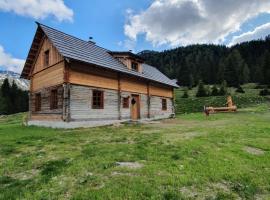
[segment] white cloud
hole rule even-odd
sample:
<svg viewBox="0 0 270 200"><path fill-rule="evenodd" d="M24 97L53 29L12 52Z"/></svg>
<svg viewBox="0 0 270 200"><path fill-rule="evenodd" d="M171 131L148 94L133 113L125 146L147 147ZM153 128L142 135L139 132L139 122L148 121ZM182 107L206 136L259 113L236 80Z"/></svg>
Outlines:
<svg viewBox="0 0 270 200"><path fill-rule="evenodd" d="M229 46L235 45L235 44L247 41L258 39L262 39L266 37L266 36L270 34L270 23L266 23L266 24L260 26L256 28L252 31L247 32L242 34L238 36L234 36Z"/></svg>
<svg viewBox="0 0 270 200"><path fill-rule="evenodd" d="M53 16L54 17L59 21L72 21L73 19L73 11L65 5L63 0L0 0L0 10L8 12L13 12L19 15L33 17L31 18L38 19L43 19L49 16Z"/></svg>
<svg viewBox="0 0 270 200"><path fill-rule="evenodd" d="M21 73L23 67L25 62L25 60L20 59L12 57L13 56L5 52L4 48L0 45L0 66L7 70L12 71L19 73Z"/></svg>
<svg viewBox="0 0 270 200"><path fill-rule="evenodd" d="M255 17L261 13L270 13L270 0L185 0L154 0L150 7L140 13L134 14L129 11L128 21L125 25L125 34L131 39L136 40L139 34L145 34L146 40L151 42L154 45L168 44L172 46L193 44L196 43L222 43L226 36L239 30L241 25L249 19Z"/></svg>

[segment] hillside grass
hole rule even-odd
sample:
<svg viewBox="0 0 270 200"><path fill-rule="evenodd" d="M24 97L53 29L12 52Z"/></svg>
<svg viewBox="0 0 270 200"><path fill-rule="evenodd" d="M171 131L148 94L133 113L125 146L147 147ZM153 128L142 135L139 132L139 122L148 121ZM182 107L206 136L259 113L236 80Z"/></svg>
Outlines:
<svg viewBox="0 0 270 200"><path fill-rule="evenodd" d="M201 113L179 115L174 119L142 125L127 124L119 127L115 126L86 129L64 130L22 126L22 121L24 114L13 115L0 118L0 199L6 200L11 199L74 199L213 199L270 199L270 193L270 119L269 104L265 103L256 106L243 109L236 113L218 114L206 117ZM129 162L136 164L134 168L120 166L116 162Z"/></svg>
<svg viewBox="0 0 270 200"><path fill-rule="evenodd" d="M197 98L196 96L197 88L193 88L193 89L188 91L189 97L190 98L182 98L185 88L181 88L176 90L175 91L176 113L179 114L187 113L202 112L205 105L206 106L212 106L219 107L226 106L226 97L228 96L219 96L201 97ZM259 96L259 93L261 89L255 89L256 85L256 84L251 83L242 86L245 92L244 94L239 93L235 92L236 88L228 88L228 91L231 95L233 99L234 104L239 108L247 108L250 106L259 105L270 101L270 97L265 97Z"/></svg>

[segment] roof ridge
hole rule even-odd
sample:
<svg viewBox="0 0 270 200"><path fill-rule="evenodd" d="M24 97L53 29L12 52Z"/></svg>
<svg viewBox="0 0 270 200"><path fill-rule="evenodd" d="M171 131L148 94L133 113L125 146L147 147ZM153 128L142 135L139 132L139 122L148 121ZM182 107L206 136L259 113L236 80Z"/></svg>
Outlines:
<svg viewBox="0 0 270 200"><path fill-rule="evenodd" d="M54 30L61 33L74 38L80 40L84 42L89 43L89 41L84 40L76 36L72 35L60 30L47 25L41 23L36 21L35 23L39 26L42 25L40 26L44 26L46 27ZM103 49L107 51L112 51L110 50L109 50L96 44L97 43L90 43L93 45Z"/></svg>

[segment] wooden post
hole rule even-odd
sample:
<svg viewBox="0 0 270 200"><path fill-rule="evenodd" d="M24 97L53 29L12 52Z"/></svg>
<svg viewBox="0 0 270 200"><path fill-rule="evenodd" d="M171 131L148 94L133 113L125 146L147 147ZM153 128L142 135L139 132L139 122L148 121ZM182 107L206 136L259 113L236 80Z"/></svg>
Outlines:
<svg viewBox="0 0 270 200"><path fill-rule="evenodd" d="M122 117L121 116L121 77L120 73L117 74L118 80L118 118L120 121Z"/></svg>
<svg viewBox="0 0 270 200"><path fill-rule="evenodd" d="M151 101L150 92L150 84L151 83L147 82L147 105L148 105L147 109L148 109L147 113L147 117L150 118L151 117L150 112Z"/></svg>
<svg viewBox="0 0 270 200"><path fill-rule="evenodd" d="M69 75L69 70L70 66L68 60L65 60L64 67L64 76L63 93L63 100L62 98L63 104L63 117L62 115L63 121L68 122L70 121L70 92Z"/></svg>
<svg viewBox="0 0 270 200"><path fill-rule="evenodd" d="M175 101L175 97L174 88L172 88L172 113L175 115L173 117L177 116L176 115L176 111L175 104L176 106Z"/></svg>
<svg viewBox="0 0 270 200"><path fill-rule="evenodd" d="M63 86L63 118L62 116L63 120L63 121L68 122L70 121L70 84L68 83L64 83Z"/></svg>
<svg viewBox="0 0 270 200"><path fill-rule="evenodd" d="M28 101L29 105L28 111L29 109L28 116L28 121L31 120L32 114L32 102L33 104L32 99L32 95L33 87L32 78L31 76L30 83L30 89L28 93L29 103Z"/></svg>

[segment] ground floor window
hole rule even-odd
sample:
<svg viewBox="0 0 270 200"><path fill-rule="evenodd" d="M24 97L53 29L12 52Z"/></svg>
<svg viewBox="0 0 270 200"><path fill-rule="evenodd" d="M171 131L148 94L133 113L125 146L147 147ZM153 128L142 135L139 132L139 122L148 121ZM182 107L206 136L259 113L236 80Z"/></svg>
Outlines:
<svg viewBox="0 0 270 200"><path fill-rule="evenodd" d="M58 90L57 89L53 89L52 91L51 89L50 98L50 108L51 110L56 109L58 109Z"/></svg>
<svg viewBox="0 0 270 200"><path fill-rule="evenodd" d="M167 99L162 99L162 110L167 110Z"/></svg>
<svg viewBox="0 0 270 200"><path fill-rule="evenodd" d="M35 96L35 111L41 111L41 93L36 93Z"/></svg>
<svg viewBox="0 0 270 200"><path fill-rule="evenodd" d="M123 108L129 108L129 97L124 97L123 100Z"/></svg>
<svg viewBox="0 0 270 200"><path fill-rule="evenodd" d="M99 90L93 90L92 97L92 109L103 109L104 107L104 92Z"/></svg>

